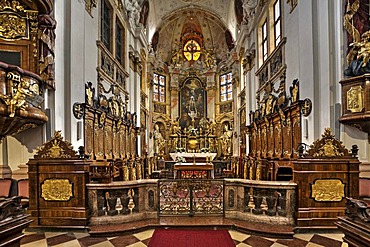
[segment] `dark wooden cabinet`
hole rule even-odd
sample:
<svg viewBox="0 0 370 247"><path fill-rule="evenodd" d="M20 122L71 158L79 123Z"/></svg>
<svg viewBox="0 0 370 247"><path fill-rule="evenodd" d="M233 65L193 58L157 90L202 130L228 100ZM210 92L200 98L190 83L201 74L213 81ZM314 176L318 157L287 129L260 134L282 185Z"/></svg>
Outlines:
<svg viewBox="0 0 370 247"><path fill-rule="evenodd" d="M73 150L70 145L62 140L59 132L39 150L38 154L28 162L30 191L29 196L29 212L33 221L32 226L44 226L81 228L87 225L89 216L89 212L87 202L87 194L86 185L89 181L89 170L90 162L80 158Z"/></svg>
<svg viewBox="0 0 370 247"><path fill-rule="evenodd" d="M335 228L334 222L337 221L337 216L344 216L345 212L345 197L349 197L358 198L359 190L359 160L351 155L341 142L335 139L328 128L321 138L311 145L307 154L293 162L293 182L297 183L298 193L297 227L301 229L308 228Z"/></svg>

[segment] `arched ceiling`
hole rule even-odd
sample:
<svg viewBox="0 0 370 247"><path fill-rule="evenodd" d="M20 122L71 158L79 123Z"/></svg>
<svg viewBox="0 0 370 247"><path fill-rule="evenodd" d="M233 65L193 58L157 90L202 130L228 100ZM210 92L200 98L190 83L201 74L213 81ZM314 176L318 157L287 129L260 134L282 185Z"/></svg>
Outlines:
<svg viewBox="0 0 370 247"><path fill-rule="evenodd" d="M236 21L233 0L169 0L165 1L151 0L150 11L148 22L149 32L149 41L152 42L153 33L158 32L158 45L156 48L157 57L164 62L169 63L174 52L182 47L181 41L186 27L193 26L194 32L201 32L203 42L202 47L210 51L215 55L216 61L223 60L223 56L227 54L228 48L225 37L225 31L228 30L234 35L235 31Z"/></svg>

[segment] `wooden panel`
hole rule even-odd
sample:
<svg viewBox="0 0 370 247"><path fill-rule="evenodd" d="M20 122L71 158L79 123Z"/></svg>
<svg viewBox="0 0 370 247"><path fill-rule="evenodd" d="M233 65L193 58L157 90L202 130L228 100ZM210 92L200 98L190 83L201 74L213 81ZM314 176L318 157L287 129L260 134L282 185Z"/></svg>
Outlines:
<svg viewBox="0 0 370 247"><path fill-rule="evenodd" d="M333 201L321 201L313 197L313 191L312 186L318 182L316 181L329 180L340 180L344 185L344 196L348 197L358 198L359 168L359 162L355 159L351 160L339 159L328 159L324 160L320 159L298 159L297 161L293 161L293 181L298 184L298 212L297 225L302 228L315 226L320 227L334 227L334 223L337 219L337 216L343 216L345 212L345 198L339 201L331 200Z"/></svg>
<svg viewBox="0 0 370 247"><path fill-rule="evenodd" d="M84 141L85 151L88 156L89 154L89 157L94 158L94 115L90 112L86 112L85 116L84 133Z"/></svg>
<svg viewBox="0 0 370 247"><path fill-rule="evenodd" d="M268 150L267 135L267 129L266 125L262 125L261 128L261 157L266 157L267 155Z"/></svg>
<svg viewBox="0 0 370 247"><path fill-rule="evenodd" d="M119 159L121 156L120 157L119 138L119 128L115 126L113 126L113 156L115 159Z"/></svg>
<svg viewBox="0 0 370 247"><path fill-rule="evenodd" d="M99 121L95 121L94 126L94 148L95 158L96 160L100 160L104 159L104 131L103 126L100 126L98 122Z"/></svg>
<svg viewBox="0 0 370 247"><path fill-rule="evenodd" d="M291 121L289 117L287 118L284 126L282 129L282 135L283 153L283 157L286 158L290 158L292 154L292 130Z"/></svg>
<svg viewBox="0 0 370 247"><path fill-rule="evenodd" d="M273 121L274 131L274 157L281 157L282 153L282 127L280 122L280 118L279 117L275 117Z"/></svg>
<svg viewBox="0 0 370 247"><path fill-rule="evenodd" d="M31 215L32 223L33 226L51 226L84 227L88 224L89 213L87 205L87 201L86 184L89 183L89 172L90 162L78 157L70 144L61 140L60 136L54 135L54 137L41 148L37 155L27 163L29 170L29 184L33 186L29 186L29 207L28 211ZM59 151L53 153L53 150Z"/></svg>
<svg viewBox="0 0 370 247"><path fill-rule="evenodd" d="M111 119L107 118L105 123L104 130L104 154L106 159L112 159L113 157L113 124Z"/></svg>
<svg viewBox="0 0 370 247"><path fill-rule="evenodd" d="M269 157L270 158L274 156L274 128L272 122L270 122L269 125L267 132L267 144L268 142L267 148L268 146L267 157Z"/></svg>

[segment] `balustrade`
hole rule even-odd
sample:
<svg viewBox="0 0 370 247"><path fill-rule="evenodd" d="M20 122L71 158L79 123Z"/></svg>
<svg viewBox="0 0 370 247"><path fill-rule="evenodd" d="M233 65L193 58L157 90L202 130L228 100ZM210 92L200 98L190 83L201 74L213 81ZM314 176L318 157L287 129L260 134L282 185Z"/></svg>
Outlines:
<svg viewBox="0 0 370 247"><path fill-rule="evenodd" d="M227 218L240 220L288 225L294 225L294 208L296 204L296 184L289 182L256 181L240 179L194 179L190 180L170 179L153 180L148 180L121 182L115 182L108 184L88 184L89 206L91 214L90 225L124 222L134 219L155 218L162 216L177 215L218 215Z"/></svg>

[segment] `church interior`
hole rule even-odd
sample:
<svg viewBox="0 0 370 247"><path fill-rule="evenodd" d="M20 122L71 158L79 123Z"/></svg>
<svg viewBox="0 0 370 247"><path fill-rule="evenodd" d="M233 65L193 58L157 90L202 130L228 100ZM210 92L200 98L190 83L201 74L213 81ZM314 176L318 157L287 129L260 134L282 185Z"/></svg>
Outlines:
<svg viewBox="0 0 370 247"><path fill-rule="evenodd" d="M155 244L162 229L226 229L232 240L232 246L369 246L370 230L370 1L364 0L324 1L264 0L0 0L0 246L112 246L166 246Z"/></svg>

